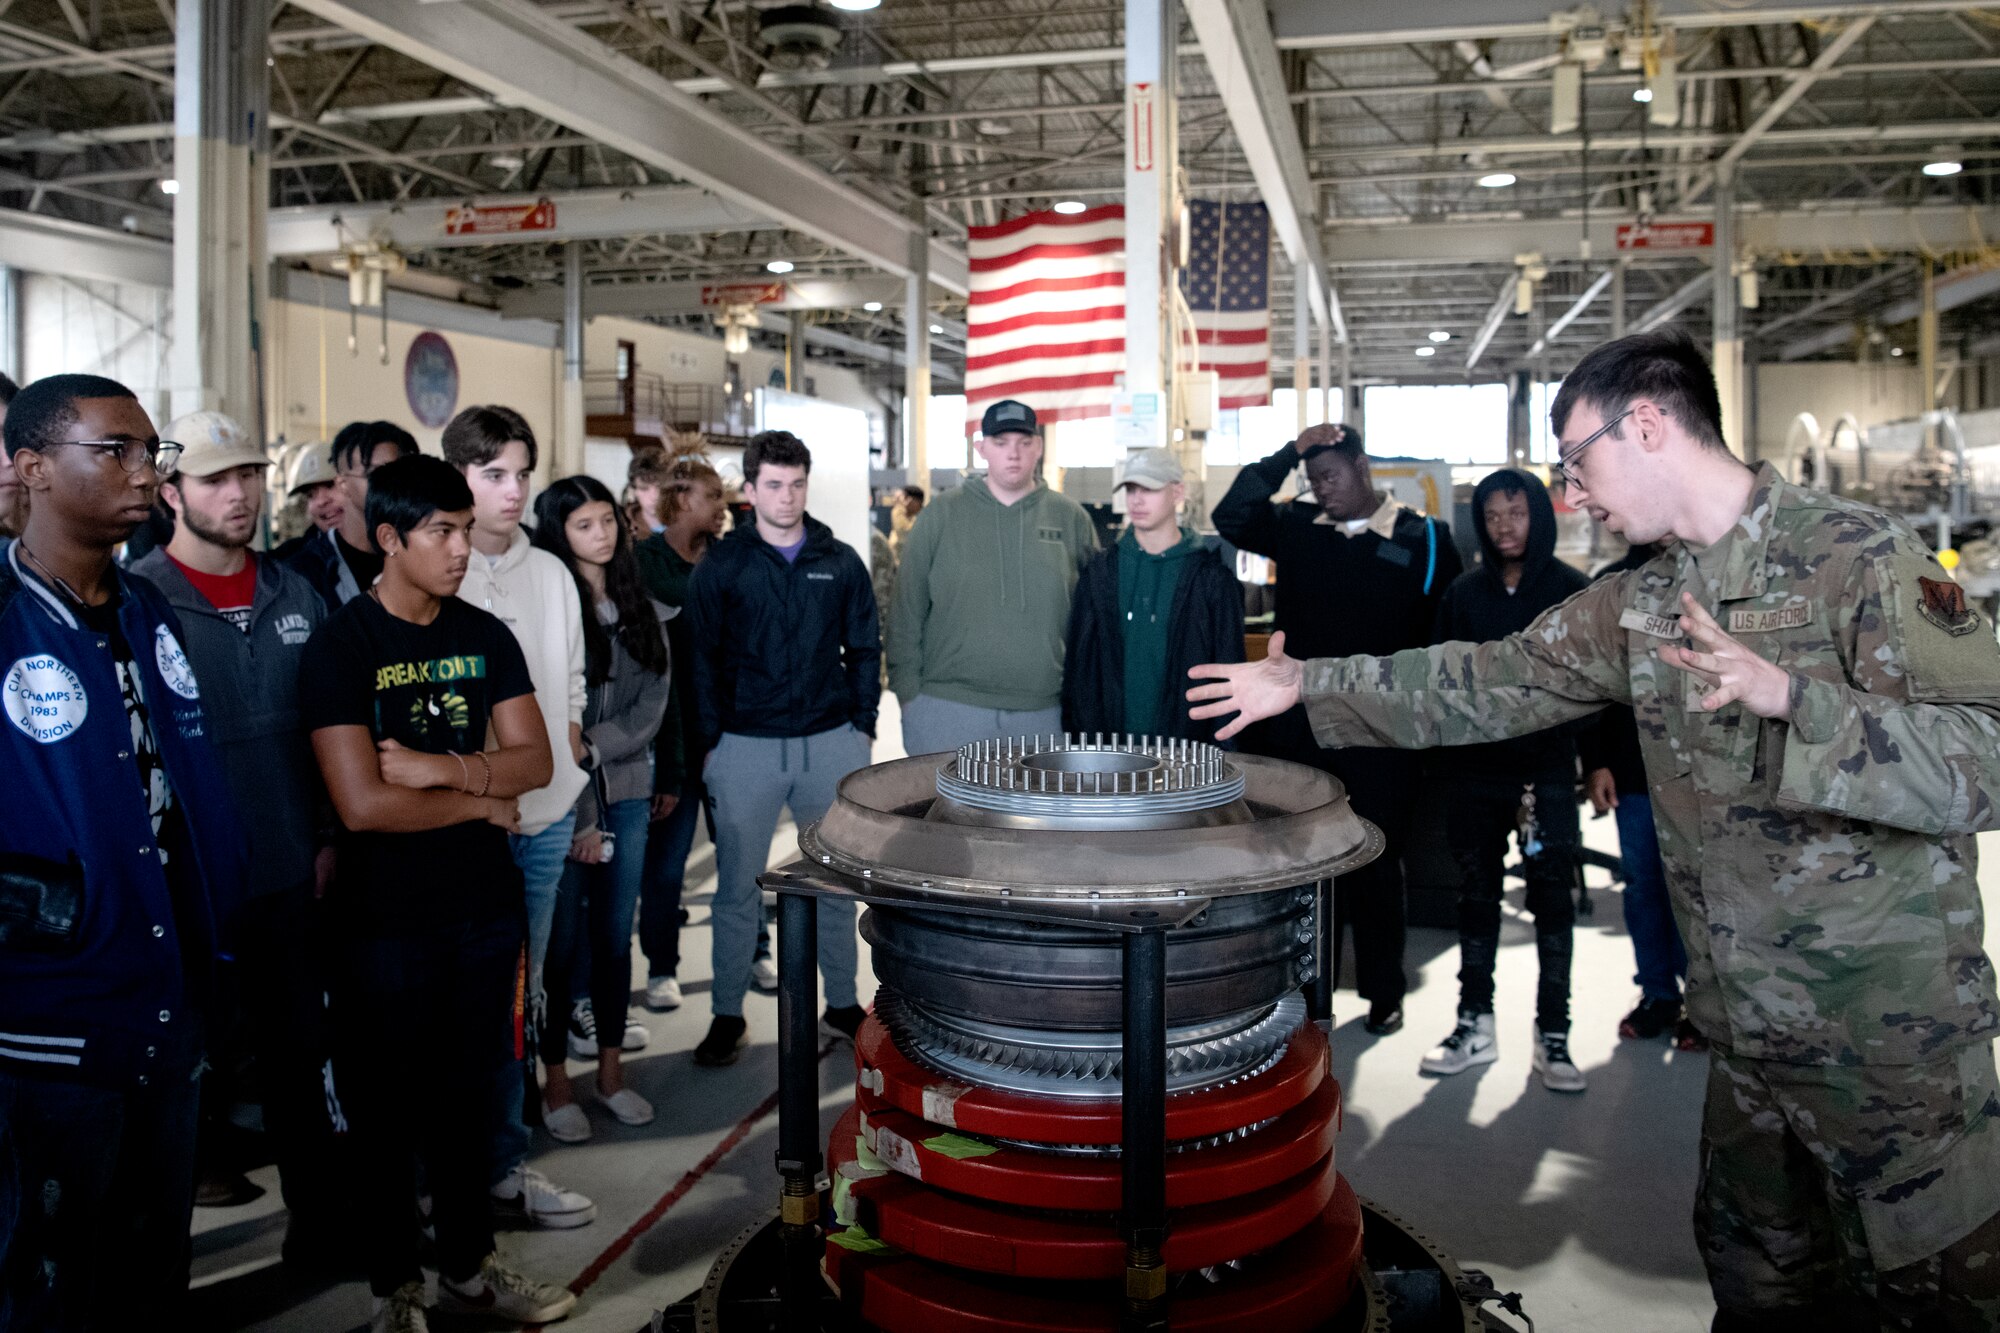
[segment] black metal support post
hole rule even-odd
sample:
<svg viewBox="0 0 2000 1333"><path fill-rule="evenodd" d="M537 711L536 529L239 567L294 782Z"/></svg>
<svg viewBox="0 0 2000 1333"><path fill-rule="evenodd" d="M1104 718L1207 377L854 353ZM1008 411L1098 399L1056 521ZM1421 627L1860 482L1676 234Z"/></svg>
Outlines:
<svg viewBox="0 0 2000 1333"><path fill-rule="evenodd" d="M1167 1329L1167 1275L1163 1251L1167 1228L1165 1181L1166 1155L1166 1100L1165 931L1148 930L1126 934L1123 944L1122 1125L1122 1231L1127 1244L1125 1328L1129 1330Z"/></svg>
<svg viewBox="0 0 2000 1333"><path fill-rule="evenodd" d="M823 1163L819 1139L816 1014L817 940L817 899L804 893L778 893L779 1011L779 1145L776 1164L782 1179L780 1209L783 1267L778 1283L784 1328L815 1328L822 1287L818 1274L818 1253L820 1248L818 1179Z"/></svg>
<svg viewBox="0 0 2000 1333"><path fill-rule="evenodd" d="M1332 1018L1332 1006L1339 945L1338 923L1335 914L1334 881L1330 878L1318 881L1313 887L1314 903L1314 941L1315 971L1307 990L1309 1019L1330 1029Z"/></svg>

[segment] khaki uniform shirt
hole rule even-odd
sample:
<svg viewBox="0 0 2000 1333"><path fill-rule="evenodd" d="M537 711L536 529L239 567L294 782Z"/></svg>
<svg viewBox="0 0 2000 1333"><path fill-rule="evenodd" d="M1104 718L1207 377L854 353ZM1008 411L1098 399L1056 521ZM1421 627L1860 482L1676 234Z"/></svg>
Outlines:
<svg viewBox="0 0 2000 1333"><path fill-rule="evenodd" d="M1671 897L1688 953L1687 1005L1691 1019L1712 1041L1744 1057L1813 1065L1901 1065L1931 1060L1992 1036L1999 1018L1992 967L1984 952L1973 833L2000 826L2000 649L1993 630L1905 522L1870 506L1791 486L1766 465L1735 528L1706 550L1677 545L1640 569L1597 581L1507 640L1305 663L1303 686L1307 711L1321 745L1427 747L1510 738L1583 716L1610 702L1634 706ZM1730 634L1793 675L1790 719L1762 721L1737 704L1701 712L1702 682L1656 657L1660 644L1681 641L1679 595L1687 588Z"/></svg>

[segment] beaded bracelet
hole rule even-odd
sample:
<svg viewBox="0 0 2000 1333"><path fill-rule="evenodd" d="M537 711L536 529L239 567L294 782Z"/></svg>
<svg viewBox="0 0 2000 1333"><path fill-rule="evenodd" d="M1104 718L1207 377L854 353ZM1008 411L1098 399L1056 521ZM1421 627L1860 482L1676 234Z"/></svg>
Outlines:
<svg viewBox="0 0 2000 1333"><path fill-rule="evenodd" d="M475 756L481 761L483 770L483 779L481 788L475 795L480 798L484 798L490 790L493 775L490 762L484 752L474 752Z"/></svg>

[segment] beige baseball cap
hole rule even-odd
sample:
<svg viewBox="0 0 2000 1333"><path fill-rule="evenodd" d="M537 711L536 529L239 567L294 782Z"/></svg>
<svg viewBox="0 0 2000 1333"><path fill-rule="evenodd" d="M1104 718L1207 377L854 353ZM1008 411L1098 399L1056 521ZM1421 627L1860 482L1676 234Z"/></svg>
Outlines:
<svg viewBox="0 0 2000 1333"><path fill-rule="evenodd" d="M249 465L268 465L269 459L264 452L233 419L214 411L199 411L181 416L170 423L165 438L180 443L184 448L174 468L175 475L206 477L233 468Z"/></svg>
<svg viewBox="0 0 2000 1333"><path fill-rule="evenodd" d="M1160 448L1149 448L1133 451L1115 473L1114 491L1130 484L1156 491L1184 481L1184 472L1179 462L1167 450Z"/></svg>
<svg viewBox="0 0 2000 1333"><path fill-rule="evenodd" d="M316 485L334 482L336 476L328 456L328 446L322 442L314 442L303 449L296 458L288 491L288 495L296 495Z"/></svg>

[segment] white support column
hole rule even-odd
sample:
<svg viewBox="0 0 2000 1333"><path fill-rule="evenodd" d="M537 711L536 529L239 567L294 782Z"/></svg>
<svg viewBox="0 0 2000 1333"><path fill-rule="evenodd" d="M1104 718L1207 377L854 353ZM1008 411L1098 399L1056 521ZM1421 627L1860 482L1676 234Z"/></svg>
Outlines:
<svg viewBox="0 0 2000 1333"><path fill-rule="evenodd" d="M564 370L557 442L551 475L558 477L580 474L585 468L587 427L584 377L585 367L585 324L583 296L584 284L582 242L573 240L564 246L564 311L563 326Z"/></svg>
<svg viewBox="0 0 2000 1333"><path fill-rule="evenodd" d="M217 409L264 437L276 435L280 422L266 423L259 358L265 317L266 243L269 172L268 0L182 0L176 15L175 114L174 299L170 372L172 413Z"/></svg>
<svg viewBox="0 0 2000 1333"><path fill-rule="evenodd" d="M1171 418L1171 336L1166 304L1172 275L1165 237L1173 218L1175 157L1172 132L1175 60L1173 0L1125 0L1126 149L1125 153L1126 305L1126 390L1133 394L1159 394L1158 430L1152 445L1165 445Z"/></svg>
<svg viewBox="0 0 2000 1333"><path fill-rule="evenodd" d="M1330 320L1322 320L1318 326L1318 384L1321 397L1320 420L1326 422L1333 421L1331 382L1332 367L1331 362L1332 328Z"/></svg>
<svg viewBox="0 0 2000 1333"><path fill-rule="evenodd" d="M1736 271L1736 177L1733 164L1718 164L1714 191L1715 217L1713 254L1712 324L1713 332L1712 362L1721 406L1724 440L1741 457L1750 459L1755 451L1745 433L1743 383L1743 348L1740 333Z"/></svg>
<svg viewBox="0 0 2000 1333"><path fill-rule="evenodd" d="M18 383L25 383L24 349L22 342L21 270L0 264L0 373L6 374Z"/></svg>
<svg viewBox="0 0 2000 1333"><path fill-rule="evenodd" d="M806 392L804 371L806 315L800 310L791 310L788 315L785 373L787 391L802 395Z"/></svg>
<svg viewBox="0 0 2000 1333"><path fill-rule="evenodd" d="M1626 332L1626 284L1627 264L1625 259L1621 258L1614 262L1611 292L1611 338L1616 339L1624 337Z"/></svg>
<svg viewBox="0 0 2000 1333"><path fill-rule="evenodd" d="M915 223L907 253L911 274L906 283L904 313L906 332L905 358L906 428L905 470L907 482L930 489L930 471L928 455L928 401L931 391L931 366L930 317L928 302L930 248L927 230L927 217L921 197L911 207Z"/></svg>
<svg viewBox="0 0 2000 1333"><path fill-rule="evenodd" d="M1310 347L1310 310L1308 292L1313 276L1310 266L1297 262L1293 267L1294 338L1293 379L1296 401L1296 421L1295 434L1302 434L1310 423L1308 396L1311 390L1311 372L1308 354Z"/></svg>

